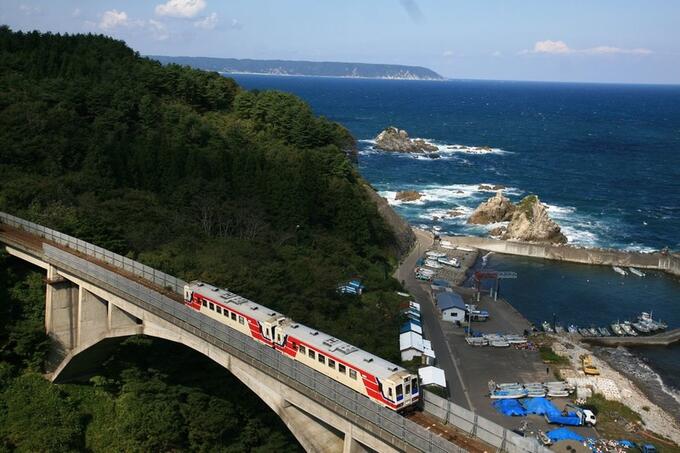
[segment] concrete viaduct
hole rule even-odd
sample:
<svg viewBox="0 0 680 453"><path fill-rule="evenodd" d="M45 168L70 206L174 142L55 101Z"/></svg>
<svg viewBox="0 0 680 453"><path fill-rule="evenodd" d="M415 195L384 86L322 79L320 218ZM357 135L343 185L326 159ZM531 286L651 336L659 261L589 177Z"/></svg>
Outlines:
<svg viewBox="0 0 680 453"><path fill-rule="evenodd" d="M427 427L377 405L361 395L243 335L189 309L182 304L183 281L91 244L4 213L0 213L0 242L9 254L43 269L46 275L45 327L53 346L48 362L50 380L58 382L83 373L118 339L142 334L183 344L207 356L227 369L255 393L278 414L306 451L315 452L418 451L443 452L482 451L539 452L541 448L531 443L518 443L501 427L478 430L476 426L466 433L433 417L428 418ZM439 400L440 418L454 418L445 400Z"/></svg>

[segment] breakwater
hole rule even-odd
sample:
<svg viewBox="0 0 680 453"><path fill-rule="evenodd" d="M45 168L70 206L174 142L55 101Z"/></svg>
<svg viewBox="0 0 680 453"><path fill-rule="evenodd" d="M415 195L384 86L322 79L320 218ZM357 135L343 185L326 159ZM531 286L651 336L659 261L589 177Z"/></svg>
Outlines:
<svg viewBox="0 0 680 453"><path fill-rule="evenodd" d="M452 236L443 238L455 245L472 247L493 252L507 254L586 264L631 267L646 269L661 270L675 276L680 276L680 255L673 253L663 253L659 252L647 253L608 249L575 247L567 245L555 245L503 240L472 236Z"/></svg>
<svg viewBox="0 0 680 453"><path fill-rule="evenodd" d="M611 347L626 346L667 346L680 341L680 327L671 331L649 336L627 337L592 337L582 338L581 341L592 344Z"/></svg>

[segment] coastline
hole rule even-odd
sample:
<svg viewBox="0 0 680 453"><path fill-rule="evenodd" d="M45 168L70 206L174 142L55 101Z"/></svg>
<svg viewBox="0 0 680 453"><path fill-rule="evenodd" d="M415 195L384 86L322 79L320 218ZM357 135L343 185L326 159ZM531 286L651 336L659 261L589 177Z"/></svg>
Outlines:
<svg viewBox="0 0 680 453"><path fill-rule="evenodd" d="M602 349L572 341L568 338L552 336L558 346L557 354L569 356L572 369L578 369L578 355L571 357L576 352L593 354L596 358L596 364L602 371L602 377L612 380L619 388L623 397L620 401L639 414L644 423L644 429L669 439L680 446L680 428L676 414L680 414L680 405L675 406L673 401L665 401L662 392L656 392L648 384L635 375L618 366ZM561 246L560 249L570 249L586 251L593 258L634 256L638 255L645 259L652 257L648 265L653 265L653 260L663 256L659 253L653 254L597 249L590 249ZM442 236L442 240L447 240L454 244L482 250L489 250L489 242L497 244L511 241L489 240L484 238L461 236ZM423 252L434 244L432 232L412 227L420 245L425 237L427 238L426 247L420 246ZM525 255L539 258L580 263L581 261L571 260L568 255L564 258L554 255L539 254ZM474 262L463 263L460 271L464 276L474 266ZM513 244L526 245L531 252L541 248L541 244L520 243ZM582 263L608 265L608 263L595 261ZM521 312L513 306L511 301L506 302L522 316ZM459 286L464 282L456 280L455 285ZM660 381L658 387L663 390L664 384ZM494 252L505 253L497 248ZM667 393L665 398L672 398ZM507 253L518 255L520 253ZM569 342L569 346L563 345Z"/></svg>

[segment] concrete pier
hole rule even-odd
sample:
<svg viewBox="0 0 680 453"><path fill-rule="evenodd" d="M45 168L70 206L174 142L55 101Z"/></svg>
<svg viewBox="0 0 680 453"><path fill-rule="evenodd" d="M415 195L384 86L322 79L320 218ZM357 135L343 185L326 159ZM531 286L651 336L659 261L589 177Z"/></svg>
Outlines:
<svg viewBox="0 0 680 453"><path fill-rule="evenodd" d="M627 346L625 347L644 346L668 346L677 342L680 341L680 328L679 328L659 334L648 336L626 337L592 337L582 338L581 341L591 344L610 347Z"/></svg>

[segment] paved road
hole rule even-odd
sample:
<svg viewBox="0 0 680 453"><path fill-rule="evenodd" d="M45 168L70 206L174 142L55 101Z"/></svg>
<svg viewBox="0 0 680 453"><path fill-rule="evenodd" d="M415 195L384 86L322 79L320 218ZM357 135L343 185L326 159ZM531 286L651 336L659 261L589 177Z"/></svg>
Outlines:
<svg viewBox="0 0 680 453"><path fill-rule="evenodd" d="M414 230L417 238L417 244L408 256L404 259L395 276L399 281L403 281L407 290L421 306L421 316L425 338L431 341L437 360L437 366L445 371L449 395L449 399L459 405L471 410L475 410L471 402L464 382L460 372L460 365L451 350L449 344L438 320L438 313L427 290L428 286L416 279L413 271L417 261L426 250L432 246L433 240L431 234L418 230Z"/></svg>

